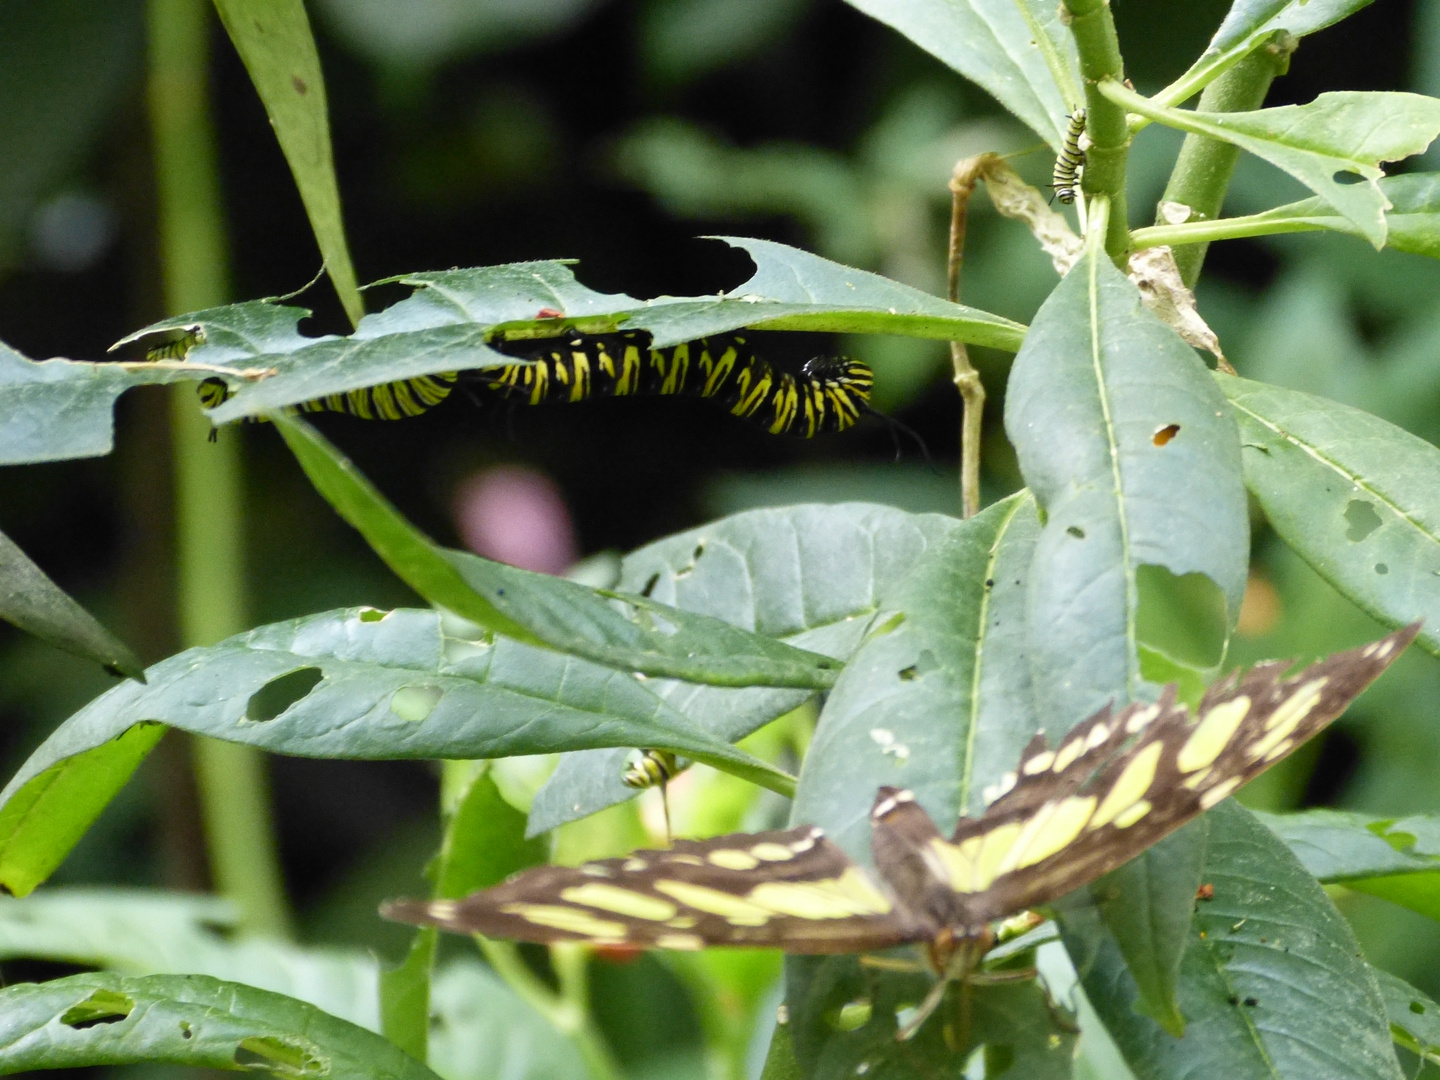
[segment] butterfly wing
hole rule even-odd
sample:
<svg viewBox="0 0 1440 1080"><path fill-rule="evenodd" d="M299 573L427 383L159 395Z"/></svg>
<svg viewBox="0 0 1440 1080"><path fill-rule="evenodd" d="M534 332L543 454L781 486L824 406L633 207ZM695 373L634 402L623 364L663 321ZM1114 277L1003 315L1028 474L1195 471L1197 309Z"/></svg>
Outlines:
<svg viewBox="0 0 1440 1080"><path fill-rule="evenodd" d="M1132 705L1113 715L1108 708L1074 728L1054 751L1032 743L1016 771L1000 781L1001 794L979 818L962 818L952 838L929 841L946 881L959 895L965 924L977 925L1048 902L1117 867L1237 790L1328 725L1398 656L1420 630L1416 623L1369 645L1330 656L1286 679L1287 663L1267 663L1215 685L1202 699L1197 720L1169 689L1157 703Z"/></svg>
<svg viewBox="0 0 1440 1080"><path fill-rule="evenodd" d="M729 835L705 841L678 841L671 849L588 863L578 868L542 867L520 873L505 883L457 901L400 900L382 907L386 918L464 933L545 943L576 941L647 948L694 949L716 946L773 947L796 953L846 953L880 949L932 937L936 928L907 913L817 828Z"/></svg>

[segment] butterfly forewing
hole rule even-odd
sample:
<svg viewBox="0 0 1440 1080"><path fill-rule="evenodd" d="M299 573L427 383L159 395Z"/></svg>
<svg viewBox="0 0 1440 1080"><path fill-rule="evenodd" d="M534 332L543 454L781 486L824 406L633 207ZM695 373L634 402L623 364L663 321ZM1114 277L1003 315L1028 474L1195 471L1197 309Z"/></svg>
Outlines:
<svg viewBox="0 0 1440 1080"><path fill-rule="evenodd" d="M811 826L791 830L727 836L705 841L678 841L672 848L590 863L577 868L544 867L524 872L505 884L458 901L397 901L382 909L386 917L458 932L539 942L586 941L597 944L684 949L724 946L778 947L796 953L841 953L880 949L933 936L935 928L915 921L858 866Z"/></svg>
<svg viewBox="0 0 1440 1080"><path fill-rule="evenodd" d="M1286 664L1265 664L1211 688L1194 717L1168 690L1157 703L1132 705L1112 716L1107 709L1073 729L1054 751L1033 742L1013 776L1001 780L1002 793L979 818L961 818L952 839L931 842L952 888L965 896L966 924L977 925L1054 899L1116 867L1234 792L1329 724L1401 652L1418 631L1417 624L1370 645L1328 657L1285 679Z"/></svg>

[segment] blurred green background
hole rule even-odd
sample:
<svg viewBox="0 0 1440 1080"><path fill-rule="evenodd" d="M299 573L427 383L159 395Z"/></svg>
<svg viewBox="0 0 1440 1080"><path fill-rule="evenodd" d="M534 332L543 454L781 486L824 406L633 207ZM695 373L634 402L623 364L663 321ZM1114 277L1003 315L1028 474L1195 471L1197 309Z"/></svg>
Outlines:
<svg viewBox="0 0 1440 1080"><path fill-rule="evenodd" d="M938 292L943 290L948 171L960 155L1006 150L1033 183L1047 183L1051 157L982 94L894 33L832 0L314 0L310 7L328 83L338 171L352 248L362 281L409 271L554 257L576 258L587 286L645 297L731 289L749 274L745 256L696 237L728 232L774 238ZM762 504L859 498L954 514L959 409L939 343L877 337L848 341L775 335L775 355L852 351L877 368L877 403L924 436L936 465L895 457L891 436L877 421L827 440L779 440L691 400L625 400L504 412L477 409L459 395L422 419L388 425L321 416L319 423L414 521L443 542L474 541L457 512L486 470L517 465L552 479L572 519L576 554L621 550L724 513ZM99 359L114 340L162 315L143 86L144 10L138 0L0 0L0 339L30 356ZM1440 264L1335 236L1301 235L1213 247L1199 301L1240 373L1364 406L1434 442L1440 431ZM122 398L114 456L0 471L0 527L150 662L176 651L167 405L159 389ZM307 940L370 944L395 957L404 935L373 916L376 898L413 889L434 837L435 774L420 765L276 760L272 767L286 881ZM1440 663L1414 652L1330 734L1247 792L1263 808L1336 805L1395 815L1440 809ZM256 624L344 605L415 602L309 488L272 431L259 427L224 434L245 444L251 613ZM315 275L320 260L288 171L245 73L216 22L210 62L236 300L290 292ZM165 744L62 869L56 881L205 886L184 745ZM1268 103L1306 102L1325 89L1411 89L1440 94L1440 0L1384 0L1305 42ZM1319 654L1374 635L1375 627L1278 544L1257 519L1254 582L1232 659ZM7 775L62 718L110 684L103 672L0 626L0 749ZM693 1011L656 962L601 968L599 995L651 1003L603 1016L622 1061L638 1069L694 1055L699 1036ZM1024 230L994 218L981 197L971 229L962 300L1027 321L1056 279ZM1131 77L1143 92L1184 71L1224 15L1226 2L1113 2ZM1339 897L1375 960L1435 995L1440 992L1440 932L1421 917L1350 894ZM988 387L986 499L1020 483L999 424L1007 356L976 351ZM1140 225L1159 194L1178 140L1154 125L1136 141L1131 204ZM1242 161L1228 209L1245 214L1305 195L1262 164ZM317 311L306 332L345 332L340 307L321 285L300 300ZM404 295L388 286L368 293L372 311Z"/></svg>

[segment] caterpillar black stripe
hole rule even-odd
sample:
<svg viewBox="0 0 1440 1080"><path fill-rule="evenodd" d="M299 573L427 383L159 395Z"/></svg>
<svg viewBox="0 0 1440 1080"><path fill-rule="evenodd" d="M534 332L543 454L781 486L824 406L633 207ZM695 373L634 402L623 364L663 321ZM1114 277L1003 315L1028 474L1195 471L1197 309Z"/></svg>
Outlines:
<svg viewBox="0 0 1440 1080"><path fill-rule="evenodd" d="M626 767L622 774L622 782L628 787L639 790L666 785L685 769L689 767L687 763L682 765L673 752L655 749L646 749L641 752L637 760Z"/></svg>
<svg viewBox="0 0 1440 1080"><path fill-rule="evenodd" d="M1086 126L1086 111L1082 108L1071 114L1062 149L1055 162L1052 178L1056 198L1063 204L1072 204L1077 197L1081 172L1085 162L1085 155L1079 143Z"/></svg>
<svg viewBox="0 0 1440 1080"><path fill-rule="evenodd" d="M300 411L310 413L327 411L343 413L362 419L394 420L417 416L443 401L450 393L457 380L457 373L447 372L412 378L327 396L300 403L296 408ZM229 397L229 387L219 377L201 381L198 390L202 405L208 409L216 407Z"/></svg>
<svg viewBox="0 0 1440 1080"><path fill-rule="evenodd" d="M817 357L806 362L797 374L782 370L756 353L742 333L718 335L664 348L650 348L646 334L633 332L608 334L574 334L570 337L493 343L493 347L529 362L476 371L468 377L505 397L532 404L579 401L594 397L645 395L687 395L712 399L737 416L764 425L772 433L808 437L848 429L868 409L874 375L865 363L849 358Z"/></svg>

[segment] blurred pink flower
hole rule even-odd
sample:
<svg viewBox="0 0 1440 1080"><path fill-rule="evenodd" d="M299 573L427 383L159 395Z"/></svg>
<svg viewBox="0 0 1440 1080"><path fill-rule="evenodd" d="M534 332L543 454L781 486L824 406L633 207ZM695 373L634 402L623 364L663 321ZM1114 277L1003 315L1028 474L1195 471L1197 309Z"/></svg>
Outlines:
<svg viewBox="0 0 1440 1080"><path fill-rule="evenodd" d="M548 476L524 466L497 466L479 471L463 480L456 489L454 504L456 527L466 547L477 554L525 569L559 575L577 560L577 545L570 514L558 486Z"/></svg>

